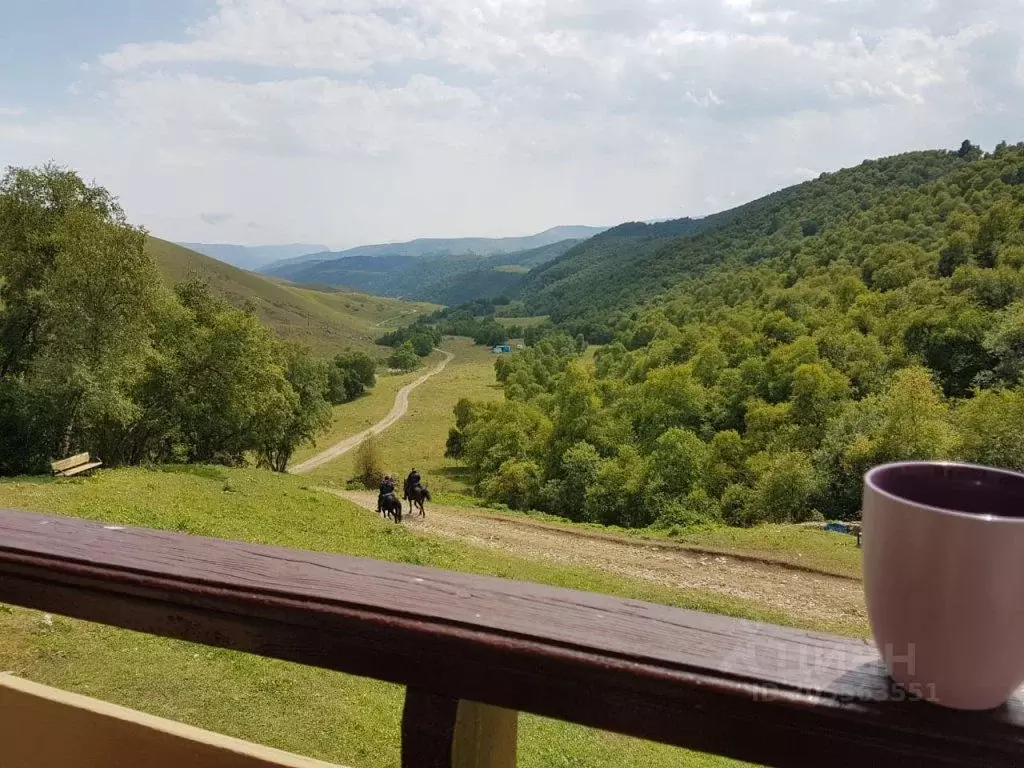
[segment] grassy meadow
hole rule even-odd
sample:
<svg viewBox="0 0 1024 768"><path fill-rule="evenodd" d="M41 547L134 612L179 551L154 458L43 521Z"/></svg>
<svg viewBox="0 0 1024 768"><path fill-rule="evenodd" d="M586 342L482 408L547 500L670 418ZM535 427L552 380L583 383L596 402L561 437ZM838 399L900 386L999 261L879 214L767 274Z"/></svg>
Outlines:
<svg viewBox="0 0 1024 768"><path fill-rule="evenodd" d="M362 396L350 402L333 406L331 426L328 431L318 437L315 444L305 444L296 451L291 460L292 465L299 463L347 437L361 432L384 418L391 409L397 392L406 385L414 381L442 358L436 351L425 362L425 366L409 373L385 374L378 373L376 385Z"/></svg>
<svg viewBox="0 0 1024 768"><path fill-rule="evenodd" d="M359 768L390 768L399 765L399 728L403 694L400 687L358 677L125 631L14 607L0 606L0 668L27 678L241 738ZM786 616L745 601L694 590L669 589L585 568L541 564L439 538L415 534L331 495L310 489L308 479L258 471L199 466L103 471L88 479L17 478L0 481L0 505L198 534L342 553L540 582L779 623L791 623ZM736 765L729 761L527 715L521 716L520 765L529 768L596 768Z"/></svg>
<svg viewBox="0 0 1024 768"><path fill-rule="evenodd" d="M409 411L403 419L377 438L384 460L385 470L403 477L414 467L420 471L436 499L450 503L468 495L470 487L465 471L458 462L443 457L449 428L454 426L454 406L462 396L476 400L499 399L503 396L501 388L495 381L493 368L495 356L488 347L479 346L464 338L448 338L441 347L455 355L443 372L431 378L410 394ZM315 470L308 476L321 483L342 487L354 474L355 450ZM393 403L393 396L384 402L371 403L367 397L339 408L362 403L362 407L385 415ZM362 431L364 426L338 434L342 437ZM369 397L384 399L384 391L378 392L377 387ZM327 441L321 439L320 444L327 445Z"/></svg>

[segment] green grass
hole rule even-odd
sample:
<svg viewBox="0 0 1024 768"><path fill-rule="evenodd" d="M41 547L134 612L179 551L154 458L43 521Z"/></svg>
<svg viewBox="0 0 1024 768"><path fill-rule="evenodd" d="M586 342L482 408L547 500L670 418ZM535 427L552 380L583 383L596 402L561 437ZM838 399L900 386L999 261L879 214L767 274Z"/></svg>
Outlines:
<svg viewBox="0 0 1024 768"><path fill-rule="evenodd" d="M399 765L399 726L403 692L399 687L352 676L56 617L50 621L35 611L0 606L0 668L41 682L238 737L359 768L388 768ZM411 533L331 495L310 490L304 478L217 467L110 470L84 480L17 478L0 482L0 505L256 542L359 555L571 587L787 624L787 616L745 601L697 591L665 588L585 568L532 563L501 553ZM734 765L729 761L530 716L521 717L520 765L529 768L641 765L650 768Z"/></svg>
<svg viewBox="0 0 1024 768"><path fill-rule="evenodd" d="M408 373L378 375L376 385L364 395L353 401L332 407L332 422L328 431L317 438L315 445L303 445L293 455L291 463L296 464L308 458L351 435L358 434L379 421L387 415L394 403L395 396L399 389L415 380L425 372L423 368ZM435 353L425 362L425 366L433 366L440 356Z"/></svg>
<svg viewBox="0 0 1024 768"><path fill-rule="evenodd" d="M828 532L816 527L793 525L763 525L751 528L716 527L683 532L671 538L675 541L690 545L790 563L825 572L859 579L861 575L861 549L857 548L855 536Z"/></svg>
<svg viewBox="0 0 1024 768"><path fill-rule="evenodd" d="M305 343L321 354L332 354L346 348L357 348L382 358L386 352L374 342L388 327L409 322L418 314L426 314L438 308L434 305L379 297L353 292L314 289L297 286L243 270L166 241L150 237L146 247L169 285L195 277L205 280L217 294L236 306L253 303L261 321L276 332L280 337Z"/></svg>
<svg viewBox="0 0 1024 768"><path fill-rule="evenodd" d="M465 470L459 462L443 457L448 431L455 423L454 406L462 396L474 400L491 400L503 398L503 392L494 377L494 355L488 347L479 346L464 338L449 338L441 346L455 355L444 371L426 382L411 393L409 410L403 419L378 437L386 470L403 478L413 466L419 470L438 500L446 503L454 500L453 495L467 496L471 490ZM354 450L314 470L310 475L320 483L342 487L354 474ZM357 434L362 429L353 429L346 434Z"/></svg>

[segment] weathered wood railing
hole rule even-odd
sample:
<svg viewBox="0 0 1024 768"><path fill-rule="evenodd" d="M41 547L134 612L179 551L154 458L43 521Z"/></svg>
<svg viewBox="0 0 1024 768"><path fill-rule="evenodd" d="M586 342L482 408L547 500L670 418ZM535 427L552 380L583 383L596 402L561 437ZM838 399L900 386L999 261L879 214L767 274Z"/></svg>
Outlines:
<svg viewBox="0 0 1024 768"><path fill-rule="evenodd" d="M515 759L515 712L524 711L768 765L852 765L1007 766L1024 764L1024 711L1018 698L993 713L955 713L918 701L909 701L886 680L873 648L865 642L588 593L385 562L0 510L0 601L118 626L406 684L402 764L411 768L442 766L512 766Z"/></svg>

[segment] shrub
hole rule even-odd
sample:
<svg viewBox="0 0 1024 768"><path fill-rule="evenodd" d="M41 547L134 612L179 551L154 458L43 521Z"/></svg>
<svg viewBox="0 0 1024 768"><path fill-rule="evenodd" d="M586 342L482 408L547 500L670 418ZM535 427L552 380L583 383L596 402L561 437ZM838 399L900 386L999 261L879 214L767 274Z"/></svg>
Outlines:
<svg viewBox="0 0 1024 768"><path fill-rule="evenodd" d="M463 432L455 426L449 430L446 444L444 456L448 458L458 459L462 457L465 445L465 437Z"/></svg>
<svg viewBox="0 0 1024 768"><path fill-rule="evenodd" d="M534 501L538 498L541 486L541 472L538 466L532 461L511 459L502 463L496 474L485 479L481 486L483 493L489 501L503 503L516 510L526 510L534 507Z"/></svg>
<svg viewBox="0 0 1024 768"><path fill-rule="evenodd" d="M391 354L388 359L388 366L392 368L404 371L410 371L415 369L419 363L419 358L411 342L406 341Z"/></svg>
<svg viewBox="0 0 1024 768"><path fill-rule="evenodd" d="M355 459L356 480L369 489L378 489L385 475L383 459L376 437L372 435L360 445L357 451Z"/></svg>

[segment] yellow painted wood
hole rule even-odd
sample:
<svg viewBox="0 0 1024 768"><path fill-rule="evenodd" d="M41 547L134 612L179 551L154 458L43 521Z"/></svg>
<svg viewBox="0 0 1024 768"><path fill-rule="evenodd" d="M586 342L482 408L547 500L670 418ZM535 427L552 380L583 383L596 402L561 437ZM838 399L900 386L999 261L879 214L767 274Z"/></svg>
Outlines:
<svg viewBox="0 0 1024 768"><path fill-rule="evenodd" d="M5 768L203 768L339 768L326 763L225 736L21 679L7 674L0 674L0 767Z"/></svg>
<svg viewBox="0 0 1024 768"><path fill-rule="evenodd" d="M467 700L461 700L458 706L452 752L452 768L516 768L517 729L518 712Z"/></svg>
<svg viewBox="0 0 1024 768"><path fill-rule="evenodd" d="M51 463L51 467L54 474L58 474L75 467L88 463L90 459L89 453L82 453L57 461Z"/></svg>

